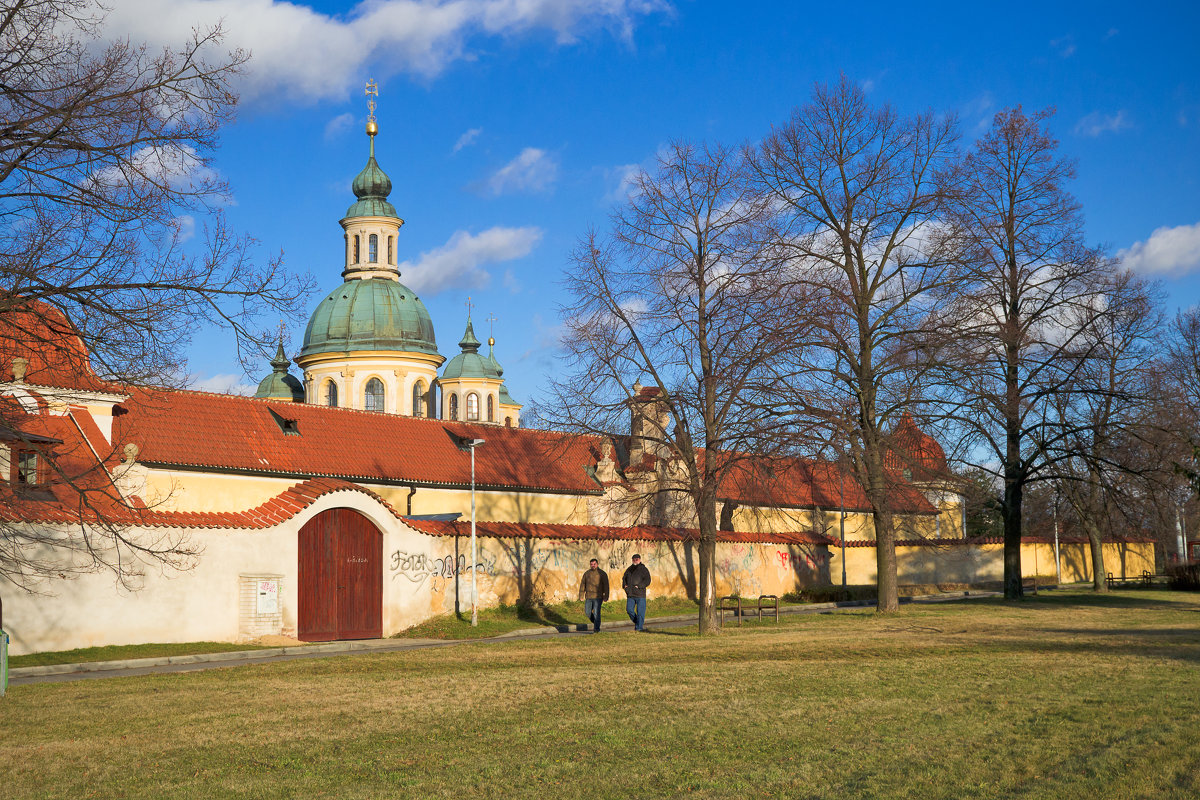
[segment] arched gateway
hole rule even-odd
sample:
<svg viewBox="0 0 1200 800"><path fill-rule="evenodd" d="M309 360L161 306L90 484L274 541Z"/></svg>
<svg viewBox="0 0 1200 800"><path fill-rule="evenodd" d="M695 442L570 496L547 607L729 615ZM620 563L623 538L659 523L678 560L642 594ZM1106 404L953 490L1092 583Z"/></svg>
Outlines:
<svg viewBox="0 0 1200 800"><path fill-rule="evenodd" d="M298 551L299 599L298 638L305 641L326 641L344 639L380 638L382 634L382 534L371 521L357 511L345 508L336 508L322 512L306 523L299 532Z"/></svg>

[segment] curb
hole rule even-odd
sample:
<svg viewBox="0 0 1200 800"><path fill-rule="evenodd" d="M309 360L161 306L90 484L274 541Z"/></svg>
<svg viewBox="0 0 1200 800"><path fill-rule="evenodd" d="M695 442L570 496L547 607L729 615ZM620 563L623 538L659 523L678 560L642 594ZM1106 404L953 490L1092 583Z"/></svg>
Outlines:
<svg viewBox="0 0 1200 800"><path fill-rule="evenodd" d="M56 675L102 672L176 665L246 661L277 657L370 651L390 651L421 647L450 645L484 641L493 641L587 631L591 625L587 623L520 629L480 639L386 639L289 646L240 651L49 665L14 668L9 669L10 679ZM801 614L874 605L874 601L861 600L797 605L779 607L780 614ZM899 598L902 604L1000 596L1000 592L970 590L932 595L924 595ZM694 621L694 613L650 618L646 620L646 625ZM620 620L601 624L601 631L631 629L634 623ZM743 612L742 618L752 616Z"/></svg>

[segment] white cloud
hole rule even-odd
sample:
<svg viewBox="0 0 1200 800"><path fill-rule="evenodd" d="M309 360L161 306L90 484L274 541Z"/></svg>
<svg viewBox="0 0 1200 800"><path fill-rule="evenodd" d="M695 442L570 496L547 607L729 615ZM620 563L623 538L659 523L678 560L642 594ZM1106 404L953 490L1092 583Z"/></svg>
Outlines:
<svg viewBox="0 0 1200 800"><path fill-rule="evenodd" d="M462 149L472 144L482 132L483 128L472 128L462 134L456 142L452 150L452 155L458 152Z"/></svg>
<svg viewBox="0 0 1200 800"><path fill-rule="evenodd" d="M356 119L355 113L347 112L334 117L327 122L324 129L324 137L327 141L331 141L339 139L343 133L347 131Z"/></svg>
<svg viewBox="0 0 1200 800"><path fill-rule="evenodd" d="M483 188L494 196L512 192L540 192L549 189L557 178L558 164L556 157L544 150L538 148L526 147L518 156L498 170L483 183Z"/></svg>
<svg viewBox="0 0 1200 800"><path fill-rule="evenodd" d="M181 215L174 218L173 222L177 232L177 241L180 245L194 238L196 230L196 225L195 218L191 215Z"/></svg>
<svg viewBox="0 0 1200 800"><path fill-rule="evenodd" d="M624 164L606 170L606 177L613 185L612 190L605 195L605 201L611 203L622 203L637 195L636 179L643 169L640 164Z"/></svg>
<svg viewBox="0 0 1200 800"><path fill-rule="evenodd" d="M1170 228L1165 226L1156 229L1146 241L1137 242L1130 247L1117 252L1117 257L1125 268L1144 274L1168 277L1177 277L1200 270L1200 221L1193 225L1183 225Z"/></svg>
<svg viewBox="0 0 1200 800"><path fill-rule="evenodd" d="M244 383L244 376L235 374L219 374L202 378L192 376L189 387L195 390L221 394L244 395L253 395L257 390L257 386Z"/></svg>
<svg viewBox="0 0 1200 800"><path fill-rule="evenodd" d="M512 293L518 293L521 289L520 283L512 269L506 269L504 274L503 285Z"/></svg>
<svg viewBox="0 0 1200 800"><path fill-rule="evenodd" d="M637 21L648 15L671 10L667 0L365 0L334 17L303 5L279 0L125 0L115 5L106 20L107 36L148 42L152 47L182 44L196 27L207 28L221 21L225 34L224 47L248 50L254 56L238 85L246 102L275 97L299 103L344 98L348 90L365 77L383 79L401 73L435 76L455 61L474 57L472 44L480 37L508 37L531 32L550 32L561 46L574 42L585 32L604 27L628 43Z"/></svg>
<svg viewBox="0 0 1200 800"><path fill-rule="evenodd" d="M491 280L485 266L521 258L531 252L544 235L538 227L494 227L477 234L471 234L465 231L457 231L445 245L423 253L416 262L407 261L399 265L404 283L421 293L435 293L451 288L474 288L486 286Z"/></svg>
<svg viewBox="0 0 1200 800"><path fill-rule="evenodd" d="M1073 35L1068 34L1050 41L1050 44L1059 54L1061 58L1067 58L1075 53L1076 47Z"/></svg>
<svg viewBox="0 0 1200 800"><path fill-rule="evenodd" d="M1126 112L1123 109L1112 115L1107 115L1100 112L1093 112L1080 119L1075 125L1074 132L1079 135L1095 137L1107 132L1117 132L1129 128L1132 124L1126 116Z"/></svg>

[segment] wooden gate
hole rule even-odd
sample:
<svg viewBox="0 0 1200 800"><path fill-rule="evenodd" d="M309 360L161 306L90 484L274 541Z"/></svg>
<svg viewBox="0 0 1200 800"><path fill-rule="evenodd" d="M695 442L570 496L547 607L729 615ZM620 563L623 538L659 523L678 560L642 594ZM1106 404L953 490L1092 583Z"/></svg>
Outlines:
<svg viewBox="0 0 1200 800"><path fill-rule="evenodd" d="M321 512L301 528L298 535L298 585L299 597L298 638L305 641L377 638L382 637L382 534L369 519L354 510L339 508Z"/></svg>

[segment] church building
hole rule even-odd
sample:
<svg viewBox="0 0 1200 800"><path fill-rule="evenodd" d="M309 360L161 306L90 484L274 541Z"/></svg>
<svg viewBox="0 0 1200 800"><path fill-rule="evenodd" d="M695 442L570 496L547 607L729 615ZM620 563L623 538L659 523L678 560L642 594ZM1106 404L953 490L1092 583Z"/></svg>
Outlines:
<svg viewBox="0 0 1200 800"><path fill-rule="evenodd" d="M632 387L630 429L589 437L520 427L521 406L509 394L490 338L485 356L469 315L452 359L440 354L430 313L397 271L402 220L388 200L392 184L374 157L377 125L369 121L370 156L351 186L355 199L340 221L344 234L342 282L319 303L308 322L292 376L282 340L255 397L119 385L98 378L68 318L42 303L0 318L0 401L6 422L0 442L0 527L12 569L0 589L13 654L139 642L248 641L271 634L313 641L386 637L433 616L470 610L474 575L480 605L574 601L581 573L595 557L616 579L637 551L654 575L651 596L696 596L696 515L676 492L680 466L667 449L647 443L647 428L669 424L656 388ZM782 594L832 582L874 583L875 552L870 511L861 487L834 464L796 458L722 487L719 500L729 510L717 546L717 583L721 594ZM901 582L935 584L1000 579L1000 543L964 540L964 504L939 445L908 420L906 455L891 466L898 483L895 500ZM471 508L478 518L478 555L470 559Z"/></svg>

